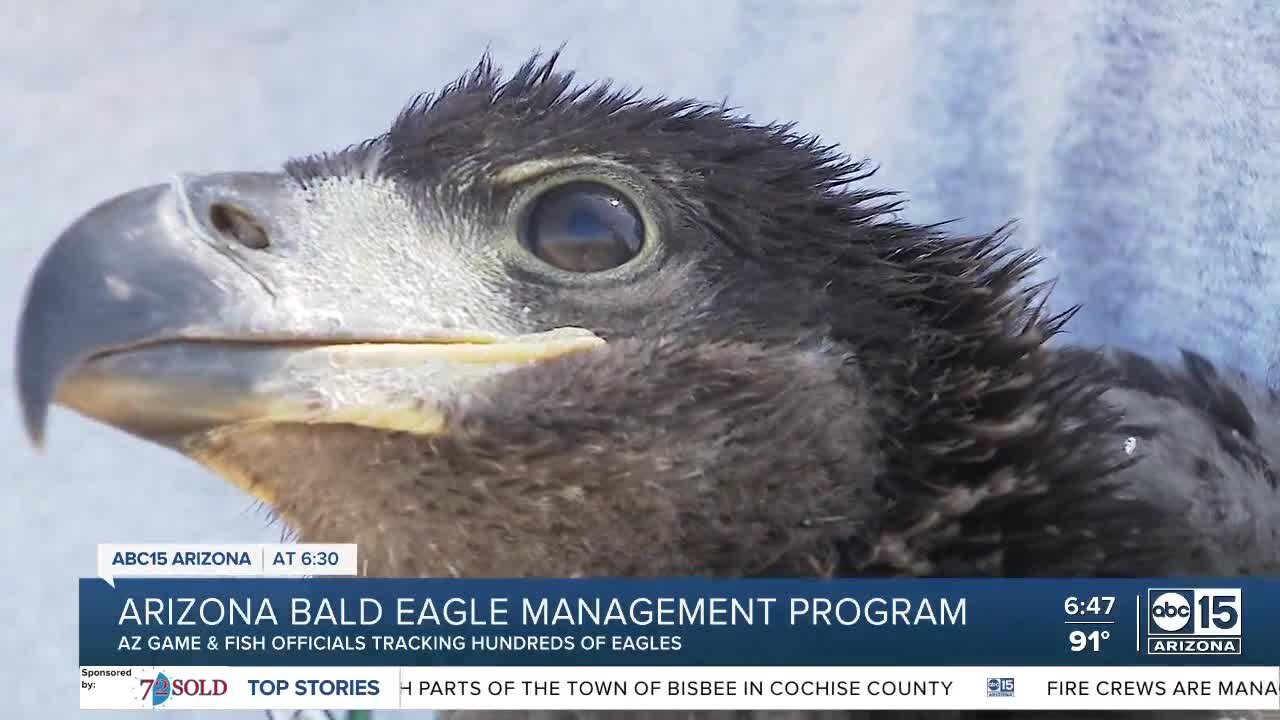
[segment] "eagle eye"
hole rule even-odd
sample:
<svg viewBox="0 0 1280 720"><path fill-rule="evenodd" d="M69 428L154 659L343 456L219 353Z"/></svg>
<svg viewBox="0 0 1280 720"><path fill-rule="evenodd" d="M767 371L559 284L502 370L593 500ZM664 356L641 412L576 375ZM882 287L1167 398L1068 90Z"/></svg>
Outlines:
<svg viewBox="0 0 1280 720"><path fill-rule="evenodd" d="M645 227L640 213L622 192L602 183L579 181L552 187L529 203L519 230L521 244L537 258L561 270L580 273L600 272L621 266L640 254L645 242Z"/></svg>

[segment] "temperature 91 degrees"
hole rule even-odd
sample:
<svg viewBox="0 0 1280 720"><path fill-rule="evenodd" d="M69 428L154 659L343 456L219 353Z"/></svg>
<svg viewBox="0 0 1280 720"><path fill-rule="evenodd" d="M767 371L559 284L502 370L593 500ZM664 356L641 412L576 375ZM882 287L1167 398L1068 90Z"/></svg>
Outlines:
<svg viewBox="0 0 1280 720"><path fill-rule="evenodd" d="M1072 630L1068 636L1071 652L1097 652L1101 650L1101 646L1104 641L1110 638L1111 634L1110 630Z"/></svg>

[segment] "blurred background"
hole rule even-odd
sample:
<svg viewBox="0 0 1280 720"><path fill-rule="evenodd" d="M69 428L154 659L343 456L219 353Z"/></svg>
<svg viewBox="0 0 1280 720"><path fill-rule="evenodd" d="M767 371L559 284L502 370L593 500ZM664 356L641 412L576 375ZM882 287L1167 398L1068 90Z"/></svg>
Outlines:
<svg viewBox="0 0 1280 720"><path fill-rule="evenodd" d="M44 249L74 217L110 195L188 171L274 169L291 156L335 149L381 132L412 94L439 87L471 66L486 49L510 69L534 51L566 44L562 67L662 94L728 101L760 121L789 120L882 167L873 184L905 190L913 222L956 220L956 229L977 232L1019 219L1018 241L1046 251L1045 276L1060 276L1055 304L1084 303L1072 340L1118 343L1168 357L1182 344L1280 387L1280 23L1280 4L1271 2L893 1L783 3L719 0L700 2L395 2L10 0L0 6L0 329L7 347L0 357L0 475L7 498L0 502L0 701L18 717L62 718L77 713L76 578L92 574L96 542L195 542L276 540L281 533L247 497L179 457L61 411L54 414L45 453L31 451L21 430L13 385L13 338L27 278Z"/></svg>

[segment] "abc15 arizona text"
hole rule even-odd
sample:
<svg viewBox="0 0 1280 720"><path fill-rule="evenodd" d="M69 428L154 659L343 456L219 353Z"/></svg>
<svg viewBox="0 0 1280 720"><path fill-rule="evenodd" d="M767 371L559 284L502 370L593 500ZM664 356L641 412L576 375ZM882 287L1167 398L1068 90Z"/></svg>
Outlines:
<svg viewBox="0 0 1280 720"><path fill-rule="evenodd" d="M1147 591L1147 654L1180 655L1200 654L1215 655L1241 655L1243 620L1242 593L1240 588L1152 588Z"/></svg>

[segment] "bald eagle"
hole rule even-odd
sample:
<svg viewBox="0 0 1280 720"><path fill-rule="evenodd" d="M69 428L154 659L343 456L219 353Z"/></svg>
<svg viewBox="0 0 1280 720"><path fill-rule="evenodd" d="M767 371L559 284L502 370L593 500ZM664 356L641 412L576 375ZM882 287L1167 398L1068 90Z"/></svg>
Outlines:
<svg viewBox="0 0 1280 720"><path fill-rule="evenodd" d="M53 402L188 455L265 503L304 541L358 542L366 574L383 576L664 575L769 576L1105 576L1272 573L1279 569L1276 452L1280 445L1280 398L1192 352L1172 365L1124 351L1050 343L1075 313L1046 310L1047 286L1028 283L1038 256L1012 247L1006 230L972 238L902 221L898 195L869 187L870 168L786 124L758 124L721 105L645 97L604 83L584 84L537 56L509 77L485 61L438 93L414 99L384 134L345 150L288 162L281 172L185 176L111 199L76 221L49 250L33 277L19 331L18 380L27 427L38 444Z"/></svg>

